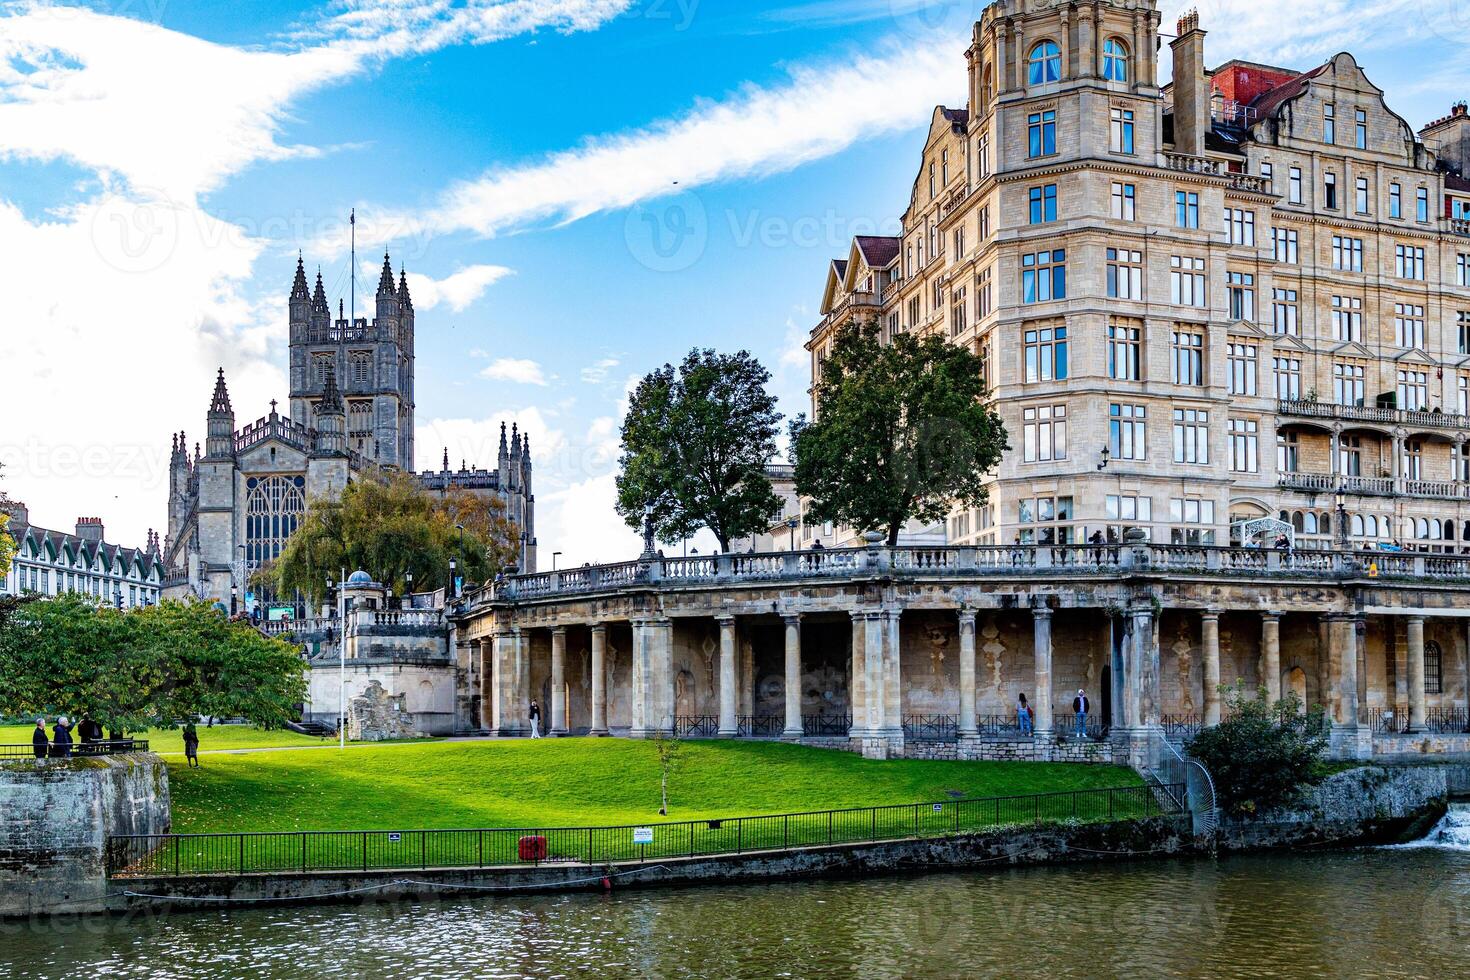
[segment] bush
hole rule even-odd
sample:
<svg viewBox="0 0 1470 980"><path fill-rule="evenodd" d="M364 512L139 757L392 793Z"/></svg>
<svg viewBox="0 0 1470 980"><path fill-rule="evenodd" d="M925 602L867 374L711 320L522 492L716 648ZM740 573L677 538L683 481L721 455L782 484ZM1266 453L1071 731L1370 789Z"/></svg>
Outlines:
<svg viewBox="0 0 1470 980"><path fill-rule="evenodd" d="M1249 815L1292 801L1303 787L1314 785L1324 777L1318 762L1327 744L1327 724L1320 704L1305 712L1301 700L1291 693L1273 706L1268 703L1264 690L1255 695L1239 687L1225 688L1227 721L1202 731L1189 742L1188 751L1210 771L1222 812L1234 815Z"/></svg>

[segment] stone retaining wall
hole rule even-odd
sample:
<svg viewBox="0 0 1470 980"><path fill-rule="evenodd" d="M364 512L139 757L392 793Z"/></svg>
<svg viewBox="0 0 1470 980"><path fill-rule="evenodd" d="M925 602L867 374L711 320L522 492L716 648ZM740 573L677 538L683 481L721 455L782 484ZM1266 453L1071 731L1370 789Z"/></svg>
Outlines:
<svg viewBox="0 0 1470 980"><path fill-rule="evenodd" d="M135 754L47 761L42 767L27 759L0 763L0 916L88 910L102 900L107 891L103 847L107 835L168 834L170 827L170 797L165 764L155 754Z"/></svg>
<svg viewBox="0 0 1470 980"><path fill-rule="evenodd" d="M1458 754L1470 754L1470 734L1463 733L1445 734L1425 734L1415 735L1393 734L1374 734L1372 741L1374 757L1388 762L1404 758Z"/></svg>
<svg viewBox="0 0 1470 980"><path fill-rule="evenodd" d="M1107 742L1069 739L1047 743L1033 739L982 736L953 740L905 740L900 754L888 753L885 757L934 760L967 761L1046 761L1103 764L1112 764L1114 760L1113 746ZM803 746L863 753L865 748L863 740L834 737L802 738Z"/></svg>
<svg viewBox="0 0 1470 980"><path fill-rule="evenodd" d="M1307 845L1389 843L1421 837L1444 813L1448 802L1447 773L1444 767L1426 766L1367 766L1338 773L1306 792L1298 804L1260 814L1252 819L1232 818L1221 821L1220 848L1227 851L1257 850Z"/></svg>

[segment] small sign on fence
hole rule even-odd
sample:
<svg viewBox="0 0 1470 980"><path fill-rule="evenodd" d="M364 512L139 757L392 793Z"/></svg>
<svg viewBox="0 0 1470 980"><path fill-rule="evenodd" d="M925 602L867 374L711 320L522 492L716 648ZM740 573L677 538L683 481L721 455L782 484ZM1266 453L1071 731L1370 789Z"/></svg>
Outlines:
<svg viewBox="0 0 1470 980"><path fill-rule="evenodd" d="M653 844L653 829L650 827L635 827L633 830L633 843L637 845Z"/></svg>
<svg viewBox="0 0 1470 980"><path fill-rule="evenodd" d="M943 804L939 803L935 803L932 807L933 811L937 813L942 812L943 808Z"/></svg>
<svg viewBox="0 0 1470 980"><path fill-rule="evenodd" d="M402 834L397 832L390 832L388 835L388 841L391 843L396 843L401 842Z"/></svg>

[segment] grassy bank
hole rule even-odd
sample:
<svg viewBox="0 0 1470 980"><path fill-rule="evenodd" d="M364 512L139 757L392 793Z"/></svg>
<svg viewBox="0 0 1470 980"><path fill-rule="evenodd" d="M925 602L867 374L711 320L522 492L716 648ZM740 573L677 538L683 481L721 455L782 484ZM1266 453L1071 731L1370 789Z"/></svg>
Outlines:
<svg viewBox="0 0 1470 980"><path fill-rule="evenodd" d="M532 741L423 743L302 752L279 752L208 756L199 770L170 765L176 832L569 826L634 823L658 819L659 771L653 744L623 740L561 739ZM904 760L872 762L849 753L756 742L686 742L671 784L671 819L693 819L943 800L957 796L1014 795L1139 784L1135 773L1120 767L1022 763L969 763Z"/></svg>
<svg viewBox="0 0 1470 980"><path fill-rule="evenodd" d="M327 744L331 741L301 735L287 730L267 731L244 725L230 725L210 727L195 726L200 738L200 751L251 748L268 748L310 746ZM133 733L134 737L149 740L151 750L161 754L183 755L182 729L153 729L145 733ZM0 744L30 744L34 729L33 725L0 725ZM52 734L54 718L48 718L47 733Z"/></svg>

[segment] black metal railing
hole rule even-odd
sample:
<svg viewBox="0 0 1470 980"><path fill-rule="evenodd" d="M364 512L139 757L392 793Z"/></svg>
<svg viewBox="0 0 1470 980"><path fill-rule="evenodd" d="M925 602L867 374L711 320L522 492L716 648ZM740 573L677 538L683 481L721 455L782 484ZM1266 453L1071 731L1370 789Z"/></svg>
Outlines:
<svg viewBox="0 0 1470 980"><path fill-rule="evenodd" d="M1161 719L1161 726L1166 737L1177 740L1191 738L1203 729L1203 720L1200 716L1192 714L1179 714L1177 715L1163 715Z"/></svg>
<svg viewBox="0 0 1470 980"><path fill-rule="evenodd" d="M1375 733L1388 734L1420 733L1433 734L1456 734L1470 732L1470 718L1464 708L1446 707L1426 708L1423 724L1411 727L1411 714L1409 705L1404 704L1364 707L1360 709L1359 722Z"/></svg>
<svg viewBox="0 0 1470 980"><path fill-rule="evenodd" d="M903 717L902 724L905 739L917 741L956 741L958 736L959 717L955 715L912 715Z"/></svg>
<svg viewBox="0 0 1470 980"><path fill-rule="evenodd" d="M128 878L297 872L327 872L558 864L602 865L951 835L1002 827L1074 821L1097 822L1141 819L1179 811L1169 800L1184 798L1184 793L1158 794L1149 786L1128 787L691 821L635 826L454 830L350 831L116 836L106 839L107 875Z"/></svg>
<svg viewBox="0 0 1470 980"><path fill-rule="evenodd" d="M803 715L803 734L807 737L848 737L852 727L852 715L843 713L816 713Z"/></svg>
<svg viewBox="0 0 1470 980"><path fill-rule="evenodd" d="M998 715L980 715L977 719L977 730L980 735L995 737L1003 736L1020 737L1022 733L1018 714L1000 714Z"/></svg>
<svg viewBox="0 0 1470 980"><path fill-rule="evenodd" d="M69 757L87 757L149 751L149 741L141 739L121 739L86 742L76 741L69 746ZM0 748L0 759L35 758L35 747L31 744L2 744ZM48 747L47 755L52 758L61 757L59 747L51 743Z"/></svg>
<svg viewBox="0 0 1470 980"><path fill-rule="evenodd" d="M676 716L674 726L676 735L681 738L685 737L704 738L717 736L719 732L719 720L717 716Z"/></svg>
<svg viewBox="0 0 1470 980"><path fill-rule="evenodd" d="M774 738L780 737L784 731L784 716L775 714L764 715L745 715L738 718L738 734L743 737Z"/></svg>

